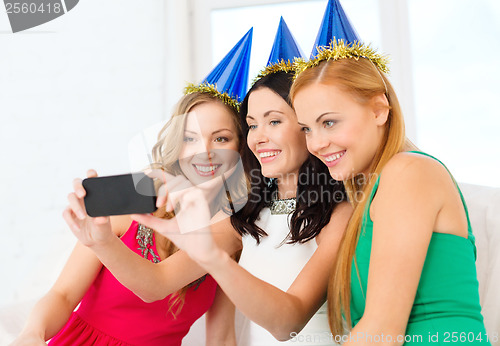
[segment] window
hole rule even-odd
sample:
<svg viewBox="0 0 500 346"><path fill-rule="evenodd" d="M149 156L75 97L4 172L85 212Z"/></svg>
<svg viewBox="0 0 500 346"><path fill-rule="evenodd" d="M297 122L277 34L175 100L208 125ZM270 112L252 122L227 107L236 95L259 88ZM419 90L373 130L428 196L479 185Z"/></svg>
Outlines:
<svg viewBox="0 0 500 346"><path fill-rule="evenodd" d="M442 160L453 173L457 181L481 185L500 186L500 179L494 178L500 170L500 140L497 134L500 129L500 113L494 102L500 96L500 69L497 62L500 55L500 45L496 44L500 35L500 3L496 0L477 0L473 2L465 0L341 0L342 5L362 40L389 54L392 60L390 78L397 92L404 111L408 137L423 150ZM195 74L197 79L203 78L252 25L254 29L250 75L251 80L262 69L268 58L280 16L284 18L303 51L305 56L309 56L328 0L293 1L287 0L194 0L193 7L195 52Z"/></svg>
<svg viewBox="0 0 500 346"><path fill-rule="evenodd" d="M253 37L252 54L250 70L250 78L254 78L265 65L268 59L281 15L289 27L296 40L303 51L304 57L309 58L327 4L326 0L319 1L302 1L233 8L213 9L211 15L212 65L216 64L232 47L250 27L254 28ZM361 23L354 25L360 37L369 42L373 42L376 47L380 46L380 38L377 9L377 0L352 0L346 3L345 10L352 23Z"/></svg>
<svg viewBox="0 0 500 346"><path fill-rule="evenodd" d="M500 35L500 3L495 0L477 0L473 2L462 0L409 0L410 26L417 127L417 144L423 150L435 155L445 163L458 181L481 185L500 186L499 172L500 168L500 113L496 104L500 95L500 69L498 65L500 50L497 39Z"/></svg>

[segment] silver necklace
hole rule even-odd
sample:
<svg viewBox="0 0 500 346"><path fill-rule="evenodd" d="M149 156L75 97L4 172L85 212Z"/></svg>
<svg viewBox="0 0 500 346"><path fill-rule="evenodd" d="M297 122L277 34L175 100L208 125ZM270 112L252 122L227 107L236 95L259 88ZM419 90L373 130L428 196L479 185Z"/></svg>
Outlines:
<svg viewBox="0 0 500 346"><path fill-rule="evenodd" d="M269 206L271 213L271 215L288 214L292 213L296 208L296 198L281 199L277 199L277 192L276 190L273 194L272 199Z"/></svg>

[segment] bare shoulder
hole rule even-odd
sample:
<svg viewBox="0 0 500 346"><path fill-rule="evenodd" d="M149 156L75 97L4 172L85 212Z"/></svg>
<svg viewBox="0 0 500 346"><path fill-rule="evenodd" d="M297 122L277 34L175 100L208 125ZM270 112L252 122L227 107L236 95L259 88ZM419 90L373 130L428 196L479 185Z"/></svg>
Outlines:
<svg viewBox="0 0 500 346"><path fill-rule="evenodd" d="M446 172L446 170L443 165L439 163L436 159L417 153L407 152L402 152L395 155L391 158L383 169L384 174L399 173L397 174L406 173L410 173L414 172L419 173L438 173L443 171Z"/></svg>
<svg viewBox="0 0 500 346"><path fill-rule="evenodd" d="M317 245L320 245L322 241L326 242L330 242L332 239L336 238L340 239L344 233L353 211L352 205L348 202L342 202L337 205L332 213L329 223L323 228L316 238Z"/></svg>
<svg viewBox="0 0 500 346"><path fill-rule="evenodd" d="M445 167L438 161L430 157L415 153L402 152L392 157L382 170L379 187L371 205L370 214L373 220L376 220L378 214L385 215L384 210L388 212L392 210L400 209L404 206L410 209L416 208L421 211L426 210L433 215L441 209L448 193L454 189L453 181ZM408 211L405 209L400 212Z"/></svg>
<svg viewBox="0 0 500 346"><path fill-rule="evenodd" d="M113 233L118 236L120 237L124 235L126 233L130 226L133 220L132 219L129 215L118 215L116 216L112 216L110 217L110 221Z"/></svg>
<svg viewBox="0 0 500 346"><path fill-rule="evenodd" d="M382 170L379 189L384 189L388 184L394 188L404 187L405 190L409 190L414 189L424 193L430 190L435 191L435 187L447 181L451 181L450 175L444 166L436 160L430 157L416 153L403 152L397 154L391 158Z"/></svg>
<svg viewBox="0 0 500 346"><path fill-rule="evenodd" d="M332 217L328 225L338 223L336 224L343 223L347 223L349 220L353 211L353 207L352 206L349 202L345 201L340 203L335 207L333 212L332 213Z"/></svg>

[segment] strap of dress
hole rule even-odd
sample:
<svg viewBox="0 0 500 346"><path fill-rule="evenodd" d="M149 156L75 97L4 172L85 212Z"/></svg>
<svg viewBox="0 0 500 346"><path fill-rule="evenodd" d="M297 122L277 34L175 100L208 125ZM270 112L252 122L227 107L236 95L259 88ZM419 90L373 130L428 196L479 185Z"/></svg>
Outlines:
<svg viewBox="0 0 500 346"><path fill-rule="evenodd" d="M363 217L362 224L365 225L366 225L368 220L370 220L369 217L369 211L374 197L376 192L377 192L380 179L380 175L379 174L371 192L370 193L369 199L365 206L365 209L363 213Z"/></svg>
<svg viewBox="0 0 500 346"><path fill-rule="evenodd" d="M431 158L437 161L447 170L455 185L459 193L466 215L468 226L468 238L472 244L474 249L474 254L476 258L476 253L475 238L472 231L472 227L467 206L465 200L461 191L456 181L451 173L443 162L433 156L421 151L409 151L407 152L420 154ZM379 175L371 192L369 200L364 211L363 220L368 220L368 215L370 208L372 202L375 194L378 188L380 177Z"/></svg>

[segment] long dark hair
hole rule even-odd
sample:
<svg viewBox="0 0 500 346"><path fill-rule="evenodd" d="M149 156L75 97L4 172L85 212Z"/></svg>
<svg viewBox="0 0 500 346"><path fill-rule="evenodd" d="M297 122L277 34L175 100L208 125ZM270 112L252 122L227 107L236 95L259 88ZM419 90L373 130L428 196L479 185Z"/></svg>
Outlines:
<svg viewBox="0 0 500 346"><path fill-rule="evenodd" d="M328 224L332 213L336 205L347 198L346 196L343 183L335 181L331 177L327 168L319 159L310 154L300 168L298 177L296 209L291 215L289 221L290 231L286 243L304 243L316 237L324 226ZM241 236L249 234L259 243L261 238L268 235L265 231L255 224L262 209L269 205L278 186L262 175L260 163L247 145L246 140L249 130L246 120L248 109L248 97L254 91L261 88L268 88L280 96L291 106L289 94L293 79L293 73L281 71L264 76L253 85L247 94L240 107L240 118L243 134L244 145L242 155L243 165L250 185L248 200L245 206L231 217L231 223Z"/></svg>

